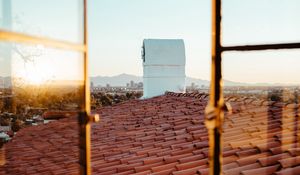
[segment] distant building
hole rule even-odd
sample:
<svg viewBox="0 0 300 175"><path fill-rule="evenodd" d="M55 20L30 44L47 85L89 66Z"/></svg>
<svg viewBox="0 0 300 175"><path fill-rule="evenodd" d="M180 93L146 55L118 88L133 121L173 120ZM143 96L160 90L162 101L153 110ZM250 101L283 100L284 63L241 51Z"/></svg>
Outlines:
<svg viewBox="0 0 300 175"><path fill-rule="evenodd" d="M94 83L92 82L90 82L90 89L92 93L94 89Z"/></svg>
<svg viewBox="0 0 300 175"><path fill-rule="evenodd" d="M193 81L191 84L191 89L194 90L198 88L198 87Z"/></svg>
<svg viewBox="0 0 300 175"><path fill-rule="evenodd" d="M135 83L133 83L135 82L131 80L130 83L130 87L133 88L134 88Z"/></svg>
<svg viewBox="0 0 300 175"><path fill-rule="evenodd" d="M180 39L145 39L143 42L142 56L143 62L143 90L144 98L148 98L161 95L167 91L178 92L185 92L185 77L186 79L185 70L185 64L186 62L184 40Z"/></svg>
<svg viewBox="0 0 300 175"><path fill-rule="evenodd" d="M141 88L139 89L143 88L143 82L139 82L137 85L137 88Z"/></svg>

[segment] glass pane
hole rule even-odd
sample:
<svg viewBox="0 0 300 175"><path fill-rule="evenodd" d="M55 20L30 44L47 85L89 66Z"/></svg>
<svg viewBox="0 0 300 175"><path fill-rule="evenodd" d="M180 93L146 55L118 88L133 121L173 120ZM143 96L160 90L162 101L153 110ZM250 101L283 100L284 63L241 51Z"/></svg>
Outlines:
<svg viewBox="0 0 300 175"><path fill-rule="evenodd" d="M244 1L236 0L224 0L222 4L223 8L222 9L222 41L223 45L253 44L288 42L300 42L300 35L298 31L300 30L300 20L296 20L300 18L299 8L300 6L300 1L296 0L281 1L279 0L242 0Z"/></svg>
<svg viewBox="0 0 300 175"><path fill-rule="evenodd" d="M92 123L92 149L92 174L188 174L197 174L198 170L202 172L207 172L208 142L207 131L204 125L204 111L208 98L207 94L200 94L208 91L210 70L210 23L211 18L210 1L156 0L134 0L130 1L116 0L95 0L90 2L89 15L89 35L92 36L89 41L89 52L91 67L92 108L100 114L102 120L98 123ZM165 94L166 90L178 92ZM158 93L153 96L154 91Z"/></svg>
<svg viewBox="0 0 300 175"><path fill-rule="evenodd" d="M79 133L77 119L78 113L84 103L83 94L84 94L83 87L84 83L83 72L83 57L82 53L72 52L41 47L42 46L28 46L12 43L2 43L0 45L0 116L1 161L0 172L6 174L79 174L79 154L78 137Z"/></svg>
<svg viewBox="0 0 300 175"><path fill-rule="evenodd" d="M83 41L83 1L81 0L53 0L49 1L43 0L25 0L27 1L19 0L0 0L0 29L3 29L11 31L19 32L36 36L41 36L46 37L78 43L82 43Z"/></svg>
<svg viewBox="0 0 300 175"><path fill-rule="evenodd" d="M299 76L300 66L300 50L281 50L279 51L239 52L228 52L223 54L224 96L226 101L232 109L230 114L228 111L225 115L224 132L223 136L224 144L224 152L223 156L224 164L224 174L276 174L289 174L288 172L295 174L299 174L299 164L292 162L298 159L299 143L299 94L300 80Z"/></svg>

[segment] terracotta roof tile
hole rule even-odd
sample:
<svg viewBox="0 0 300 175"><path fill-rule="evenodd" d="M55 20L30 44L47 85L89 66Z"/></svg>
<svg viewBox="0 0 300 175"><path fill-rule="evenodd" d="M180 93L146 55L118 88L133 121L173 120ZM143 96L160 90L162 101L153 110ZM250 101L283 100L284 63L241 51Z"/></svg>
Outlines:
<svg viewBox="0 0 300 175"><path fill-rule="evenodd" d="M287 158L288 158L291 156L287 153L284 153L276 155L260 158L259 157L258 162L263 166L268 166L272 165L277 164L279 160Z"/></svg>
<svg viewBox="0 0 300 175"><path fill-rule="evenodd" d="M122 172L118 173L115 173L115 175L128 175L133 174L136 172L133 170L129 170L127 171Z"/></svg>
<svg viewBox="0 0 300 175"><path fill-rule="evenodd" d="M272 141L272 139L268 142L256 145L260 151L260 152L264 152L269 150L269 149L277 147L281 145L278 141Z"/></svg>
<svg viewBox="0 0 300 175"><path fill-rule="evenodd" d="M205 169L200 169L198 170L198 174L203 175L209 175L209 169L207 168Z"/></svg>
<svg viewBox="0 0 300 175"><path fill-rule="evenodd" d="M274 165L272 166L271 166L260 168L248 170L245 170L240 173L243 175L271 175L277 171L279 169L280 165Z"/></svg>
<svg viewBox="0 0 300 175"><path fill-rule="evenodd" d="M238 161L238 156L234 155L226 157L223 158L223 164L225 165L236 161L237 159Z"/></svg>
<svg viewBox="0 0 300 175"><path fill-rule="evenodd" d="M255 163L258 159L258 158L270 156L272 154L268 153L262 153L254 155L239 159L236 161L240 166L244 166L246 165Z"/></svg>
<svg viewBox="0 0 300 175"><path fill-rule="evenodd" d="M160 171L152 173L150 174L153 175L168 175L177 170L174 168L170 168L172 169L167 169Z"/></svg>
<svg viewBox="0 0 300 175"><path fill-rule="evenodd" d="M241 172L247 170L251 170L256 169L262 167L258 164L260 163L252 163L254 164L244 165L246 166L237 167L226 170L223 171L223 174L226 175L240 175Z"/></svg>
<svg viewBox="0 0 300 175"><path fill-rule="evenodd" d="M222 166L222 168L224 171L236 168L240 167L239 166L236 162L233 162Z"/></svg>
<svg viewBox="0 0 300 175"><path fill-rule="evenodd" d="M206 157L202 154L197 154L199 155L193 155L184 157L179 159L178 161L181 163L185 163L198 160L204 160L202 159ZM205 159L206 161L208 160L206 159Z"/></svg>
<svg viewBox="0 0 300 175"><path fill-rule="evenodd" d="M292 148L288 149L288 152L293 156L300 156L300 148Z"/></svg>
<svg viewBox="0 0 300 175"><path fill-rule="evenodd" d="M172 172L173 175L190 175L197 174L198 170L202 169L207 168L207 165L201 165L203 166L191 167L192 168L186 167L186 168L181 170L175 171Z"/></svg>
<svg viewBox="0 0 300 175"><path fill-rule="evenodd" d="M299 174L300 170L300 166L298 166L296 167L284 169L275 173L277 175L295 175Z"/></svg>
<svg viewBox="0 0 300 175"><path fill-rule="evenodd" d="M177 162L179 159L193 155L193 153L185 153L187 154L183 154L174 156L168 156L164 157L164 161L167 163Z"/></svg>
<svg viewBox="0 0 300 175"><path fill-rule="evenodd" d="M298 157L290 157L284 158L280 160L278 160L283 168L286 168L295 166L300 165L300 156L296 156Z"/></svg>
<svg viewBox="0 0 300 175"><path fill-rule="evenodd" d="M177 162L172 162L174 163L170 163L162 165L156 166L151 168L153 172L159 172L167 169L171 169L175 168L175 166L179 163Z"/></svg>
<svg viewBox="0 0 300 175"><path fill-rule="evenodd" d="M154 174L158 175L177 174L208 174L208 134L204 122L204 111L209 95L196 93L190 94L181 94L168 92L166 95L144 100L134 100L103 108L98 112L102 115L101 122L92 125L92 168L93 174L116 174L120 175L133 174ZM295 109L299 108L299 104L283 104L249 98L227 97L233 108L233 114L226 114L223 135L224 144L223 153L223 175L248 174L276 174L281 175L300 174L299 163L300 149L299 138L297 133L300 123L295 116ZM12 140L5 145L7 163L0 168L0 174L11 174L15 175L22 174L78 174L79 164L77 125L76 118L65 118L48 124L25 128L18 132Z"/></svg>
<svg viewBox="0 0 300 175"><path fill-rule="evenodd" d="M259 152L257 149L253 148L251 149L243 150L239 151L235 150L235 152L239 157L240 158L250 156L256 154L260 153Z"/></svg>
<svg viewBox="0 0 300 175"><path fill-rule="evenodd" d="M207 160L203 159L202 160L198 160L190 162L180 164L176 165L176 167L179 171L180 170L188 169L200 166L205 165L208 163Z"/></svg>
<svg viewBox="0 0 300 175"><path fill-rule="evenodd" d="M158 163L149 164L141 166L135 167L135 171L138 172L143 172L149 170L151 170L152 167L156 167L165 164L162 162L156 162Z"/></svg>
<svg viewBox="0 0 300 175"><path fill-rule="evenodd" d="M145 165L150 164L161 162L165 159L162 157L150 157L143 160L143 161Z"/></svg>
<svg viewBox="0 0 300 175"><path fill-rule="evenodd" d="M294 143L290 144L288 144L282 145L278 147L272 148L269 150L273 153L271 154L279 154L292 148L294 148L299 147L299 143L296 144Z"/></svg>
<svg viewBox="0 0 300 175"><path fill-rule="evenodd" d="M151 174L151 171L149 170L145 171L136 173L133 173L133 175L147 175Z"/></svg>
<svg viewBox="0 0 300 175"><path fill-rule="evenodd" d="M143 164L142 162L138 162L138 163L131 164L127 165L129 164L121 165L119 165L115 168L117 168L117 172L121 173L122 172L129 172L134 171L134 168L140 166L144 165Z"/></svg>

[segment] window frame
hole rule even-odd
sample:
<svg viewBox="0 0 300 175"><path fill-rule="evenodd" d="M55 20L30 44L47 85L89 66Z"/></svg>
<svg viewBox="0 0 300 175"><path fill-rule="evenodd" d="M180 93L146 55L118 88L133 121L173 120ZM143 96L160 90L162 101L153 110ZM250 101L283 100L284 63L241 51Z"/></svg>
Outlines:
<svg viewBox="0 0 300 175"><path fill-rule="evenodd" d="M223 95L222 70L221 61L222 63L222 52L231 51L253 51L273 49L300 49L300 43L286 43L270 44L250 45L222 46L221 41L221 6L222 0L212 0L212 28L211 35L212 39L211 72L210 99L206 109L206 116L205 123L209 133L209 174L214 175L219 175L222 171L221 167L222 165L222 126L224 118L224 113L225 105ZM84 54L84 92L85 100L84 104L81 108L81 113L79 118L80 132L80 173L90 175L91 173L91 155L90 151L91 146L90 129L90 122L99 120L99 116L97 115L92 116L90 109L90 93L88 73L88 43L87 39L88 34L87 29L87 0L83 0L83 44L79 44L43 37L39 37L0 29L0 41L6 41L10 42L23 43L31 45L41 44L49 47L80 52Z"/></svg>
<svg viewBox="0 0 300 175"><path fill-rule="evenodd" d="M90 135L91 131L90 123L99 121L99 115L91 115L90 106L90 94L88 70L88 59L89 61L88 52L88 48L87 13L87 0L82 0L83 4L83 37L83 43L81 44L48 38L46 37L40 37L27 34L24 34L17 32L0 29L0 41L21 43L28 45L38 45L38 44L53 48L65 50L75 51L79 52L83 54L84 64L83 62L84 70L84 102L81 108L78 119L79 127L79 152L80 174L85 175L91 175L91 139Z"/></svg>
<svg viewBox="0 0 300 175"><path fill-rule="evenodd" d="M230 51L257 51L261 50L292 49L300 49L300 42L292 43L279 43L269 44L247 45L222 46L221 41L221 34L222 36L221 28L222 20L221 22L222 14L222 10L221 6L222 4L222 0L211 0L212 10L212 23L211 38L212 43L211 47L212 51L211 56L211 76L210 95L210 99L205 111L206 115L205 124L208 130L209 138L209 175L220 175L222 172L222 127L224 120L224 112L227 107L224 102L223 93L222 64L222 53Z"/></svg>

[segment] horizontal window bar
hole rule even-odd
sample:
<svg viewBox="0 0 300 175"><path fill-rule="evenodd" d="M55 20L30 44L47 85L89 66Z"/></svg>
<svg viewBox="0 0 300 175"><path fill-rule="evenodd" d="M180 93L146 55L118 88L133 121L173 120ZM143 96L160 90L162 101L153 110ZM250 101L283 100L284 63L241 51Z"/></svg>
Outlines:
<svg viewBox="0 0 300 175"><path fill-rule="evenodd" d="M0 41L7 41L20 43L33 44L38 44L51 47L67 50L71 50L75 51L84 52L86 51L86 49L85 45L81 44L77 44L69 42L56 40L47 38L39 37L13 32L2 30L0 30Z"/></svg>
<svg viewBox="0 0 300 175"><path fill-rule="evenodd" d="M261 50L278 49L299 49L300 47L300 43L281 43L277 44L270 44L254 45L250 45L232 46L227 46L221 47L221 51L252 51Z"/></svg>

